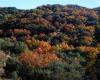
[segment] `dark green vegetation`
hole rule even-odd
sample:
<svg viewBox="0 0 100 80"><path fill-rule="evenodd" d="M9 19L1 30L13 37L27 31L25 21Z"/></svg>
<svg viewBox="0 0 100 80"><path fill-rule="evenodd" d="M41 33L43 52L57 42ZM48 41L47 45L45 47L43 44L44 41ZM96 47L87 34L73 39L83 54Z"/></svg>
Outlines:
<svg viewBox="0 0 100 80"><path fill-rule="evenodd" d="M39 7L35 9L27 10L20 10L13 7L0 8L0 80L3 80L4 78L16 80L99 80L100 70L100 8L90 9L83 7L82 7L75 5L70 5L64 6L60 5L56 4L58 5L48 5Z"/></svg>

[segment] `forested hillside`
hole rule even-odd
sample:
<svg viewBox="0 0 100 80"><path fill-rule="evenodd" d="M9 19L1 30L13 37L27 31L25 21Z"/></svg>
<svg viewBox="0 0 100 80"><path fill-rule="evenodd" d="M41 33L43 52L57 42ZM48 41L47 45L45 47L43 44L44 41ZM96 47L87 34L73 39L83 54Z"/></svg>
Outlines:
<svg viewBox="0 0 100 80"><path fill-rule="evenodd" d="M100 70L100 8L98 7L99 8L90 9L76 5L67 5L65 6L57 4L55 5L45 5L38 7L35 9L27 10L23 10L17 9L14 7L1 7L0 10L0 80L8 79L17 80L69 80L99 80Z"/></svg>

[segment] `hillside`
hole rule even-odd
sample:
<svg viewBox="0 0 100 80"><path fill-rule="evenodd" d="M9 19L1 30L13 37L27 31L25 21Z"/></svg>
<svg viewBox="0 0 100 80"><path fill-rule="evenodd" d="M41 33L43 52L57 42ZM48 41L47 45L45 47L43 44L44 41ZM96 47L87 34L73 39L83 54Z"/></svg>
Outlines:
<svg viewBox="0 0 100 80"><path fill-rule="evenodd" d="M96 10L100 10L100 7L96 7L98 8L93 8Z"/></svg>
<svg viewBox="0 0 100 80"><path fill-rule="evenodd" d="M1 56L0 62L1 68L4 70L2 74L0 74L1 78L0 80L4 78L8 78L16 80L55 80L53 79L60 80L99 80L98 76L100 74L98 65L100 65L99 58L100 54L100 19L99 6L98 8L90 9L76 5L61 5L57 4L55 5L45 5L38 7L35 9L25 10L21 10L14 7L1 7L0 10L0 58Z"/></svg>

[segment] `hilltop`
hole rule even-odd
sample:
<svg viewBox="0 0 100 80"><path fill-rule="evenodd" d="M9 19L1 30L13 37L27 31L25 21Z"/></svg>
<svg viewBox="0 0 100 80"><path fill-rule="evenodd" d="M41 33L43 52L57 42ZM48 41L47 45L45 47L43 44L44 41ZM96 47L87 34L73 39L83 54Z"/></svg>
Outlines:
<svg viewBox="0 0 100 80"><path fill-rule="evenodd" d="M97 8L91 9L83 7L76 5L58 5L60 4L51 5L47 4L49 5L45 5L35 8L36 9L24 10L18 9L14 7L1 7L0 10L0 54L1 58L0 61L1 69L3 74L0 73L0 78L8 78L16 80L46 80L94 80L98 80L100 72L99 73L100 66L99 68L100 62L99 60L100 56L100 18L99 7Z"/></svg>

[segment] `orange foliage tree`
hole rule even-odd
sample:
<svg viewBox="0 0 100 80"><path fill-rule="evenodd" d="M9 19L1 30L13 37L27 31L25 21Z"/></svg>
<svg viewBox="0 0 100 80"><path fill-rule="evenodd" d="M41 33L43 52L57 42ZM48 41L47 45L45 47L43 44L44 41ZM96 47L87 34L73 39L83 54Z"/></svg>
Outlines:
<svg viewBox="0 0 100 80"><path fill-rule="evenodd" d="M46 67L50 62L57 61L61 61L61 59L57 57L57 55L53 53L48 52L45 54L40 54L36 51L32 52L30 52L22 53L19 57L19 59L20 63L24 65L29 68L38 67Z"/></svg>
<svg viewBox="0 0 100 80"><path fill-rule="evenodd" d="M80 51L84 52L86 56L87 63L86 68L89 72L89 69L91 72L91 70L94 66L97 56L98 52L99 54L99 49L95 47L90 47L83 46L79 47Z"/></svg>

